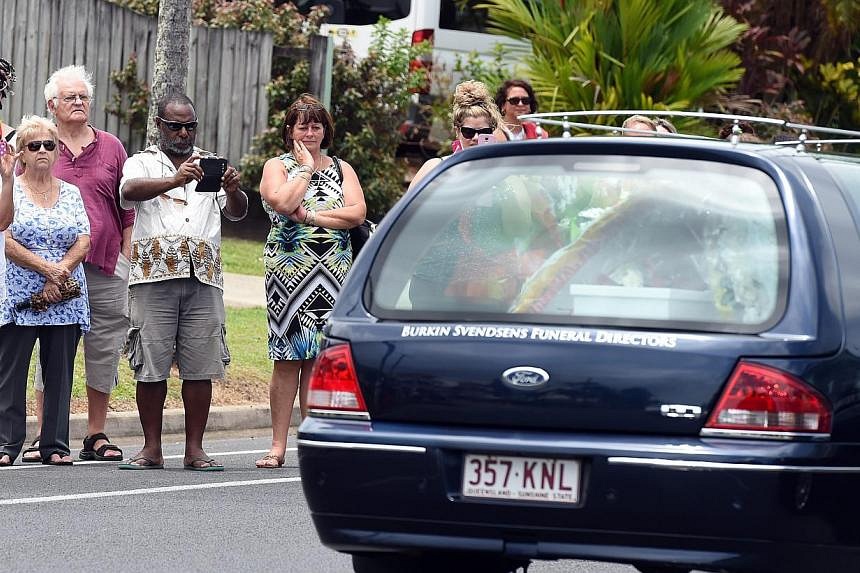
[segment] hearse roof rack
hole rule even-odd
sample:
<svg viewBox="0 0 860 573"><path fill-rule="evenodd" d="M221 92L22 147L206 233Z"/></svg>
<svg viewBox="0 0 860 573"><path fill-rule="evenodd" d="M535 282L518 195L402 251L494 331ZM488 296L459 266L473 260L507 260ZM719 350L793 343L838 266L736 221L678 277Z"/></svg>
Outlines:
<svg viewBox="0 0 860 573"><path fill-rule="evenodd" d="M692 134L657 132L579 121L577 119L604 116L620 116L627 117L635 115L650 117L673 117L716 120L732 123L732 132L727 141L735 145L740 142L742 132L741 123L760 124L783 130L800 131L796 139L776 142L777 145L796 146L797 151L805 151L808 145L815 144L819 151L822 144L843 144L860 143L860 131L848 130L797 123L775 118L706 112L666 110L582 110L574 111L527 114L519 116L520 120L525 120L540 124L560 126L563 131L562 137L571 137L571 127L586 130L607 131L617 135L624 133L662 137L719 141L719 138ZM845 137L828 139L810 139L808 134L824 134Z"/></svg>

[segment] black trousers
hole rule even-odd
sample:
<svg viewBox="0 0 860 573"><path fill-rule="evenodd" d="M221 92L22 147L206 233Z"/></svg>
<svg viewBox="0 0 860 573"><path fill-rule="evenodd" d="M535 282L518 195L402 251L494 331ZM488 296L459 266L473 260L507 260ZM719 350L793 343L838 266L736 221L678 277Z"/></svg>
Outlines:
<svg viewBox="0 0 860 573"><path fill-rule="evenodd" d="M68 444L70 404L75 355L81 334L79 324L51 326L24 326L13 324L6 324L0 328L0 456L7 453L14 461L22 449L26 436L26 394L30 359L37 339L40 343L40 357L45 383L43 416L40 443L40 451L43 461L53 454L69 455L70 449Z"/></svg>

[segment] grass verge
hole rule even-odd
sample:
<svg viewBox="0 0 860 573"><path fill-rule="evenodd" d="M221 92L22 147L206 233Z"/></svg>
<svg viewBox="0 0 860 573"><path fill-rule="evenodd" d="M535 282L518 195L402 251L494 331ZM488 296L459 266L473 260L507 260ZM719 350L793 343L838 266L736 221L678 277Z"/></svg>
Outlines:
<svg viewBox="0 0 860 573"><path fill-rule="evenodd" d="M267 355L267 328L265 308L226 308L228 346L231 352L232 360L228 367L226 380L215 383L213 387L213 406L268 402L268 384L271 374L272 364ZM119 365L119 383L111 395L110 410L115 411L125 411L136 410L135 395L135 383L127 361L123 356ZM72 397L72 413L86 413L86 395L82 345L76 355ZM168 394L165 407L181 407L181 384L174 371L168 383ZM28 414L34 414L33 384L28 381ZM31 359L30 376L31 381L35 370L35 361Z"/></svg>
<svg viewBox="0 0 860 573"><path fill-rule="evenodd" d="M264 276L263 257L263 242L246 239L227 237L222 237L221 252L223 268L223 272L260 276Z"/></svg>

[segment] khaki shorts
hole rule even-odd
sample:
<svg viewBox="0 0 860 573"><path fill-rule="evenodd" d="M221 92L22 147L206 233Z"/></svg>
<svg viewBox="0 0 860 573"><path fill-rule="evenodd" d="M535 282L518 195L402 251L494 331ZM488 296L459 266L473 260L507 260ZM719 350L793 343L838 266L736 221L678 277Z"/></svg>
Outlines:
<svg viewBox="0 0 860 573"><path fill-rule="evenodd" d="M172 364L177 363L180 378L184 380L200 380L223 379L230 356L226 341L225 315L222 290L202 283L195 278L181 278L129 286L130 318L127 345L129 364L138 382L159 382L169 378Z"/></svg>

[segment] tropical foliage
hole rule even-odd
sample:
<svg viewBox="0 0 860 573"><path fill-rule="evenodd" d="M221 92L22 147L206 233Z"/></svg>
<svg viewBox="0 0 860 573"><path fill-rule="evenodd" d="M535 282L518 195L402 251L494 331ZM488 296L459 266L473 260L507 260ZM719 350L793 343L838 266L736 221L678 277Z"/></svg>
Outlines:
<svg viewBox="0 0 860 573"><path fill-rule="evenodd" d="M202 26L230 28L236 28L249 31L263 31L272 32L276 45L306 46L309 35L317 32L327 13L327 9L320 6L312 8L306 15L301 14L292 1L276 5L272 0L191 0L194 24ZM112 2L146 15L154 16L158 14L159 0L109 0Z"/></svg>
<svg viewBox="0 0 860 573"><path fill-rule="evenodd" d="M846 128L860 128L860 115L856 95L860 85L856 68L860 54L860 4L855 0L810 0L790 2L783 0L720 0L727 12L749 27L736 45L746 71L737 91L759 106L759 114L784 117L781 113L788 105L806 116L805 121Z"/></svg>
<svg viewBox="0 0 860 573"><path fill-rule="evenodd" d="M489 9L489 30L514 38L531 39L531 51L519 55L545 111L603 109L691 109L713 105L739 81L743 73L738 56L730 50L746 27L728 16L711 0L581 0L574 2L531 2L527 0L488 0L480 6Z"/></svg>

